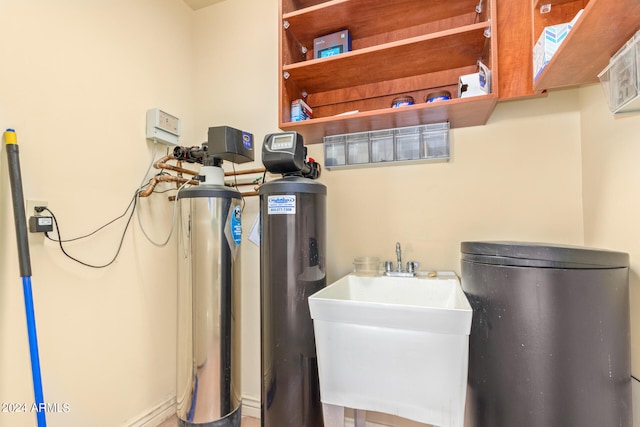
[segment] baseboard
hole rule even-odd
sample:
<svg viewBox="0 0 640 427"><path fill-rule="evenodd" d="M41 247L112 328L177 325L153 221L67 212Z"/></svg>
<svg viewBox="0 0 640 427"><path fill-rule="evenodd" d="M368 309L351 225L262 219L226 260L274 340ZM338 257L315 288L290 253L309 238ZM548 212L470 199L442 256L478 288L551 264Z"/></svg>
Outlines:
<svg viewBox="0 0 640 427"><path fill-rule="evenodd" d="M126 422L124 425L128 427L156 427L164 421L175 415L175 404L176 400L175 395L173 395L161 402L149 411L141 416L135 418Z"/></svg>
<svg viewBox="0 0 640 427"><path fill-rule="evenodd" d="M175 396L171 396L161 402L149 411L142 415L123 423L127 427L156 427L163 422L175 415L176 407L175 408L176 401ZM261 417L261 404L260 400L249 396L243 396L242 401L242 416L246 416L258 419ZM345 427L355 427L354 419L347 416L345 419ZM366 427L388 427L388 426L368 421L366 421Z"/></svg>
<svg viewBox="0 0 640 427"><path fill-rule="evenodd" d="M242 416L246 416L255 418L260 419L261 417L261 403L259 398L252 397L248 396L243 396L242 401Z"/></svg>
<svg viewBox="0 0 640 427"><path fill-rule="evenodd" d="M124 423L124 426L129 427L156 427L163 422L176 415L176 399L174 395L161 402L149 411L140 416L131 419ZM260 400L250 397L243 397L242 406L242 415L260 419L261 414L261 407Z"/></svg>

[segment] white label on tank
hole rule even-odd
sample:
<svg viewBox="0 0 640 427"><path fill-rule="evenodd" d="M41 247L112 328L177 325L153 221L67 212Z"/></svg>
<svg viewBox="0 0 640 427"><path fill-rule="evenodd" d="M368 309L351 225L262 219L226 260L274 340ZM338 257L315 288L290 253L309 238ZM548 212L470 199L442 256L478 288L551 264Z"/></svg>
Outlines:
<svg viewBox="0 0 640 427"><path fill-rule="evenodd" d="M296 195L273 195L268 197L268 214L270 215L275 214L296 215Z"/></svg>

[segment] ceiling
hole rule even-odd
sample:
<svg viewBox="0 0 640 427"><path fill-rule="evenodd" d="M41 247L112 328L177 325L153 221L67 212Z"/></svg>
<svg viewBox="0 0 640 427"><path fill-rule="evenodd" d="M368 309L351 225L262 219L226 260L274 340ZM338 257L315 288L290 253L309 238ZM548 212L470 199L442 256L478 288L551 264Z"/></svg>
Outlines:
<svg viewBox="0 0 640 427"><path fill-rule="evenodd" d="M186 4L194 10L197 10L211 5L222 1L224 0L184 0Z"/></svg>

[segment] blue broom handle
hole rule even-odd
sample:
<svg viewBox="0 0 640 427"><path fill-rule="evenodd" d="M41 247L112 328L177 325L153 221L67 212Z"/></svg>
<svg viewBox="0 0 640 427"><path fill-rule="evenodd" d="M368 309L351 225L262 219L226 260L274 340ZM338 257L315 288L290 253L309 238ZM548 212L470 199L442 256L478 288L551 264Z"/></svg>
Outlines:
<svg viewBox="0 0 640 427"><path fill-rule="evenodd" d="M20 273L22 277L27 324L35 403L37 407L36 415L38 427L46 427L46 408L44 400L41 376L34 309L31 281L31 270L26 217L19 159L19 151L16 134L13 129L6 129L5 138L11 189L15 224L19 259Z"/></svg>
<svg viewBox="0 0 640 427"><path fill-rule="evenodd" d="M32 293L31 280L31 276L22 277L28 334L34 391L35 402L37 406L37 423L38 427L46 427L46 407L44 401L39 355L33 299Z"/></svg>

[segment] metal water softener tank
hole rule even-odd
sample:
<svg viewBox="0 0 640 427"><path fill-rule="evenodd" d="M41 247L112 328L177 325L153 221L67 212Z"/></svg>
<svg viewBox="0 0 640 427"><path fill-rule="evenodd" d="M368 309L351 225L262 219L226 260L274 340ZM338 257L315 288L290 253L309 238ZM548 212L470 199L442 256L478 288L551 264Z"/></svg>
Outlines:
<svg viewBox="0 0 640 427"><path fill-rule="evenodd" d="M566 427L570 426L591 427L617 426L632 427L629 289L628 285L629 259L626 253L585 248L512 242L463 242L461 246L462 256L462 286L474 311L469 346L468 392L465 427Z"/></svg>
<svg viewBox="0 0 640 427"><path fill-rule="evenodd" d="M244 163L253 160L253 135L227 126L209 127L208 141L200 147L175 147L174 158L191 163L201 163L200 175L203 181L200 185L179 191L177 196L178 210L178 274L177 375L176 410L180 427L241 427L241 358L240 314L241 301L240 282L241 206L241 192L224 185L224 172L220 166L224 160L236 163Z"/></svg>
<svg viewBox="0 0 640 427"><path fill-rule="evenodd" d="M325 257L326 189L324 185L309 178L315 175L299 162L291 162L290 172L294 174L266 183L260 187L261 249L261 320L262 397L261 421L263 427L323 427L323 422L313 324L308 305L308 297L326 286ZM268 170L286 174L288 169L276 166L282 162L287 162L286 155L281 149L288 147L292 150L301 149L301 136L290 133L267 136L263 148L263 162ZM294 175L299 165L309 172L306 176ZM284 155L277 162L269 163L270 158Z"/></svg>
<svg viewBox="0 0 640 427"><path fill-rule="evenodd" d="M227 187L202 185L180 191L178 195L179 211L178 255L179 259L178 307L177 412L180 426L223 427L240 427L241 410L240 341L240 206L241 198L240 193Z"/></svg>

